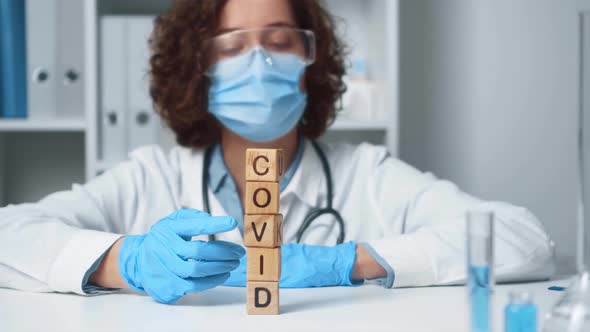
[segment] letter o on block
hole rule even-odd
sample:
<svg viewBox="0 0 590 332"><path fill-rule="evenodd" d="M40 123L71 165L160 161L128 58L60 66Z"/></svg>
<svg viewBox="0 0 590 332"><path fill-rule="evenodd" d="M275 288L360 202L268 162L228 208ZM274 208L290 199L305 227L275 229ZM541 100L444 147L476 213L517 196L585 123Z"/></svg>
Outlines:
<svg viewBox="0 0 590 332"><path fill-rule="evenodd" d="M280 194L279 183L275 182L246 182L246 191L245 214L279 214L279 206Z"/></svg>
<svg viewBox="0 0 590 332"><path fill-rule="evenodd" d="M270 204L271 198L271 194L269 190L265 188L259 188L254 191L253 197L253 201L255 205L259 208L265 208ZM262 199L261 196L265 196Z"/></svg>

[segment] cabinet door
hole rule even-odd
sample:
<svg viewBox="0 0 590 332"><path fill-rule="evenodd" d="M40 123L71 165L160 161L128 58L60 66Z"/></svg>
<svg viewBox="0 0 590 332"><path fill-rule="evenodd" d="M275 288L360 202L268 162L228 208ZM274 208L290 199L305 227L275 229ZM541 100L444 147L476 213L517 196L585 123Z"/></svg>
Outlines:
<svg viewBox="0 0 590 332"><path fill-rule="evenodd" d="M128 126L127 149L131 151L141 146L159 143L160 126L159 116L154 112L151 98L149 94L149 79L148 74L150 53L148 40L153 28L154 17L150 16L141 16L127 19L127 27L128 39L126 56L127 62L127 78L128 82L127 91L127 98L128 104L126 112L127 116L126 122Z"/></svg>
<svg viewBox="0 0 590 332"><path fill-rule="evenodd" d="M84 114L85 100L85 91L86 73L84 73L84 53L85 19L84 15L85 1L77 0L61 0L58 2L57 29L58 34L57 39L56 79L55 83L57 87L57 111L58 115L68 118L82 118Z"/></svg>

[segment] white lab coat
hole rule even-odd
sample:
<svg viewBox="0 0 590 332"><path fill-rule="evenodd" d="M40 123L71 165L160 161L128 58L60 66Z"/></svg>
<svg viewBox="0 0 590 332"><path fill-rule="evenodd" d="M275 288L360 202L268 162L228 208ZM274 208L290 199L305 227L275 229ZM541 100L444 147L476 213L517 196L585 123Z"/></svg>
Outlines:
<svg viewBox="0 0 590 332"><path fill-rule="evenodd" d="M499 281L547 278L554 272L552 242L538 220L525 209L498 202L484 202L461 191L452 183L435 178L432 174L420 172L397 159L388 156L385 148L366 144L356 145L322 145L332 169L334 182L334 206L345 219L346 241L367 242L395 271L394 287L437 285L460 283L465 280L465 212L469 209L492 209L497 217L495 232L496 276ZM130 159L84 185L74 185L72 190L52 194L37 203L11 206L0 209L0 286L31 291L73 292L83 294L82 280L89 268L121 235L146 233L155 222L182 207L202 209L201 183L203 151L177 147L166 156L158 146L139 148L130 155ZM304 217L312 208L326 206L326 184L321 164L314 150L307 141L301 162L290 183L281 194L280 208L284 218L284 242L292 242ZM335 222L328 216L314 222L304 238L306 244L334 245L338 231ZM218 235L218 239L243 243L239 229ZM225 215L224 210L210 191L212 215Z"/></svg>

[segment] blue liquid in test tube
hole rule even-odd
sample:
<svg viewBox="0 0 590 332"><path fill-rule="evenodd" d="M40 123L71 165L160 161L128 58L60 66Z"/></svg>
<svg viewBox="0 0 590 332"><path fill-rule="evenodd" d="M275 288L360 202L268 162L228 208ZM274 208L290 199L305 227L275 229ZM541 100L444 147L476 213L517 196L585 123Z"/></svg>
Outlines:
<svg viewBox="0 0 590 332"><path fill-rule="evenodd" d="M471 332L488 332L492 331L491 313L491 303L494 283L493 262L493 240L494 228L493 226L494 216L492 212L482 211L469 211L467 214L467 286L469 298L471 322Z"/></svg>
<svg viewBox="0 0 590 332"><path fill-rule="evenodd" d="M490 295L491 291L490 282L490 270L489 266L469 266L469 276L468 285L470 294L472 325L472 331L477 332L486 332L490 331Z"/></svg>

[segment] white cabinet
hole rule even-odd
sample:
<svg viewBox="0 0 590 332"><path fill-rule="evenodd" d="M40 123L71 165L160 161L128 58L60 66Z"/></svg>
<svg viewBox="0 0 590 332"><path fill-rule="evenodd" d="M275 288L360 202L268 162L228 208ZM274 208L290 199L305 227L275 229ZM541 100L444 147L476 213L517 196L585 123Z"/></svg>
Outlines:
<svg viewBox="0 0 590 332"><path fill-rule="evenodd" d="M83 182L95 176L104 166L99 157L100 96L100 39L99 26L100 18L107 15L156 15L166 10L170 2L165 0L82 0L84 4L84 26L79 27L84 30L84 108L73 116L58 112L54 118L16 120L0 119L0 206L28 201L35 201L49 193L70 188L72 182ZM396 0L331 0L327 2L330 12L339 17L337 26L351 52L349 62L366 67L374 95L371 110L347 108L343 110L324 138L329 141L345 141L357 142L366 140L388 146L393 155L397 155L398 69L398 24ZM365 119L361 116L368 112L380 115Z"/></svg>

